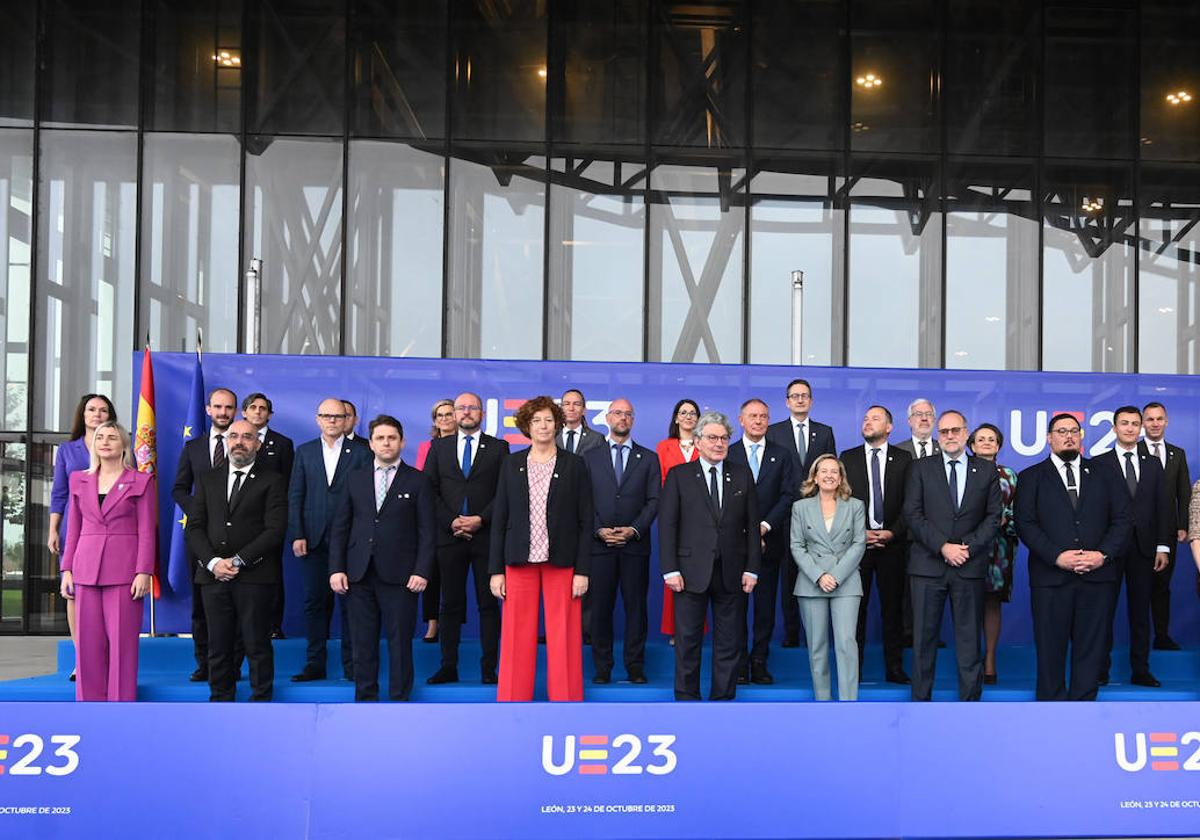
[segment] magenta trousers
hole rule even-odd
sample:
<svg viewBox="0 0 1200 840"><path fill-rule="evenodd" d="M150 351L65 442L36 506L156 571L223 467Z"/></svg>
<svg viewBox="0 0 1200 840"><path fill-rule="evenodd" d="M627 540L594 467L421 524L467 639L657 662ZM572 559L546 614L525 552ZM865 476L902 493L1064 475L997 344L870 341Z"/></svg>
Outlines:
<svg viewBox="0 0 1200 840"><path fill-rule="evenodd" d="M130 594L131 583L102 587L75 584L77 631L76 698L81 701L136 701L139 634L143 616L143 600L133 600Z"/></svg>

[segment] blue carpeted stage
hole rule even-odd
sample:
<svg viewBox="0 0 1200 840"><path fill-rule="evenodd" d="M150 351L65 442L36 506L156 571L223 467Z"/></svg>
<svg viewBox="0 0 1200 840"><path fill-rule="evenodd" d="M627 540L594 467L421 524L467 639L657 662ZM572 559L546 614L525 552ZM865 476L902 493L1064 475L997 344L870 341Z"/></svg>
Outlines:
<svg viewBox="0 0 1200 840"><path fill-rule="evenodd" d="M143 638L140 651L139 700L157 702L206 702L208 686L186 680L194 666L191 640L184 638ZM1101 690L1101 701L1168 701L1200 699L1200 655L1195 651L1151 652L1151 669L1163 684L1158 690L1128 685L1129 670L1126 650L1115 650L1111 684ZM647 685L624 683L619 640L616 644L614 682L604 686L592 685L590 651L585 648L585 699L590 702L672 702L673 649L662 640L648 643L646 653ZM330 641L330 679L297 685L288 679L303 666L304 639L274 641L276 660L275 701L295 703L352 703L353 685L341 678L339 641ZM439 667L439 646L414 641L416 680L413 702L461 703L494 702L495 688L480 684L478 668L478 641L462 641L458 684L429 686L423 681ZM772 686L739 685L737 700L747 702L813 701L807 648L773 650L769 666L777 682ZM998 684L984 687L984 701L1025 701L1034 700L1034 662L1032 646L1012 646L999 649ZM52 675L0 682L0 701L66 701L74 699L74 684L66 680L75 660L71 643L63 640L59 647L59 671ZM868 646L860 701L906 701L909 697L908 687L884 682L880 647ZM953 651L940 650L934 700L956 701L957 693ZM545 699L544 667L539 672L535 697ZM707 692L709 652L706 648L701 687ZM381 672L381 692L386 696L386 655ZM247 682L239 683L239 700L248 698Z"/></svg>

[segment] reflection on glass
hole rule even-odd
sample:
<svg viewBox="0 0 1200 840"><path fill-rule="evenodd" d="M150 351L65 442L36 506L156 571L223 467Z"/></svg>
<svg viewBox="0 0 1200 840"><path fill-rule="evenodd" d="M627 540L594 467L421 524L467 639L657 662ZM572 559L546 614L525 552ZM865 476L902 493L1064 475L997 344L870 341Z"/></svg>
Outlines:
<svg viewBox="0 0 1200 840"><path fill-rule="evenodd" d="M46 0L42 3L45 20L45 36L39 79L42 94L40 108L43 126L84 126L135 128L138 123L139 69L140 63L141 0Z"/></svg>
<svg viewBox="0 0 1200 840"><path fill-rule="evenodd" d="M1140 33L1141 83L1141 158L1146 160L1200 161L1200 5L1190 0L1142 0ZM1180 96L1181 92L1191 96L1190 100Z"/></svg>
<svg viewBox="0 0 1200 840"><path fill-rule="evenodd" d="M340 141L251 137L247 140L246 171L246 194L245 257L263 260L261 338L263 353L334 354L340 351L341 305L342 146Z"/></svg>
<svg viewBox="0 0 1200 840"><path fill-rule="evenodd" d="M440 357L442 346L442 281L444 184L444 157L400 143L354 141L350 146L349 185L349 230L347 354L357 355Z"/></svg>
<svg viewBox="0 0 1200 840"><path fill-rule="evenodd" d="M22 620L25 567L25 536L24 529L27 512L25 500L25 466L27 445L16 442L0 442L0 630L11 627L19 628Z"/></svg>
<svg viewBox="0 0 1200 840"><path fill-rule="evenodd" d="M1043 208L1043 370L1126 372L1132 369L1134 252L1131 240L1132 214L1128 172L1121 169L1048 169L1043 181L1046 185Z"/></svg>
<svg viewBox="0 0 1200 840"><path fill-rule="evenodd" d="M136 225L136 135L132 133L44 131L41 137L41 168L38 185L38 228L39 280L37 284L37 378L35 382L35 429L68 430L77 396L89 392L106 393L117 406L130 406Z"/></svg>
<svg viewBox="0 0 1200 840"><path fill-rule="evenodd" d="M1138 305L1139 321L1138 372L1193 374L1200 372L1200 272L1195 258L1200 252L1200 173L1190 169L1143 167L1140 195Z"/></svg>
<svg viewBox="0 0 1200 840"><path fill-rule="evenodd" d="M651 173L649 351L651 361L742 363L743 263L745 216L745 169L731 167L665 164L656 166Z"/></svg>
<svg viewBox="0 0 1200 840"><path fill-rule="evenodd" d="M543 357L543 285L545 177L545 159L523 153L458 151L451 162L449 250L446 354L451 357L539 359Z"/></svg>
<svg viewBox="0 0 1200 840"><path fill-rule="evenodd" d="M65 634L67 630L65 604L59 593L59 574L57 557L49 552L46 546L48 534L50 494L53 476L53 443L49 442L51 436L45 436L47 442L39 442L41 436L35 436L33 444L28 448L32 478L30 493L25 506L25 512L32 524L29 541L25 548L25 575L33 594L27 605L30 620L24 632ZM56 436L52 441L59 444L65 440L65 436Z"/></svg>
<svg viewBox="0 0 1200 840"><path fill-rule="evenodd" d="M640 162L582 160L558 157L552 161L550 204L548 357L557 359L639 361L643 360L644 288L644 206L645 166Z"/></svg>
<svg viewBox="0 0 1200 840"><path fill-rule="evenodd" d="M0 413L0 429L24 429L27 424L29 328L30 322L30 276L33 184L32 175L33 136L30 130L0 130L0 272L0 297L4 301L0 308L0 367L3 384L3 409Z"/></svg>
<svg viewBox="0 0 1200 840"><path fill-rule="evenodd" d="M237 352L238 278L239 146L235 137L215 135L147 134L144 141L144 179L143 184L141 320L139 336L149 333L153 347L170 351L194 348L198 329L203 329L205 349L220 352Z"/></svg>
<svg viewBox="0 0 1200 840"><path fill-rule="evenodd" d="M751 181L751 251L750 362L764 364L793 364L793 339L796 329L800 331L802 365L828 365L841 355L842 248L845 234L843 210L833 208L832 198L836 185L829 176L775 171L759 171ZM793 309L792 271L803 271L802 323L796 324ZM839 301L835 318L834 293Z"/></svg>
<svg viewBox="0 0 1200 840"><path fill-rule="evenodd" d="M35 58L37 3L6 3L4 11L4 25L0 29L0 126L33 126L35 76Z"/></svg>
<svg viewBox="0 0 1200 840"><path fill-rule="evenodd" d="M241 93L243 69L242 0L225 0L209 3L198 3L193 0L153 0L153 34L147 43L143 78L147 85L144 107L143 124L146 129L169 131L238 131L241 126Z"/></svg>

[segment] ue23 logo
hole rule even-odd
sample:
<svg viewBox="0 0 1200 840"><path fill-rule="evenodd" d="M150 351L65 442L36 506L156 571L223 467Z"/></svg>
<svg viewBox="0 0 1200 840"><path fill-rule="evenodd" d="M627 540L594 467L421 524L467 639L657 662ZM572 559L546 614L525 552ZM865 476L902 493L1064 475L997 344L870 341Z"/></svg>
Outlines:
<svg viewBox="0 0 1200 840"><path fill-rule="evenodd" d="M676 769L677 757L672 747L676 740L676 735L645 735L645 741L652 749L649 761L638 762L644 747L642 738L625 732L611 739L606 735L568 735L563 738L560 759L556 760L556 736L544 735L542 741L542 767L547 774L563 777L575 770L580 775L636 775L644 772L654 775L668 775Z"/></svg>
<svg viewBox="0 0 1200 840"><path fill-rule="evenodd" d="M48 740L55 749L51 757L59 761L48 762L42 758L47 740L38 734L26 733L14 737L7 734L0 734L0 779L5 775L16 776L32 776L44 774L55 776L66 776L72 774L79 766L80 758L74 747L82 740L80 735L51 735Z"/></svg>

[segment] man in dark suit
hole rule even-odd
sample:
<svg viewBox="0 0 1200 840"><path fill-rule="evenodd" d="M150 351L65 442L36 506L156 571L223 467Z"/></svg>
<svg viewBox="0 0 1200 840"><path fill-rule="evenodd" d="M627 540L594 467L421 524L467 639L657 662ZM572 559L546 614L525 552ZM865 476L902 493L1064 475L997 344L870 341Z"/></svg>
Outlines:
<svg viewBox="0 0 1200 840"><path fill-rule="evenodd" d="M305 665L291 680L301 682L325 679L327 672L327 644L334 605L334 595L329 586L329 540L332 521L346 491L348 474L356 469L370 464L370 450L348 443L344 437L345 409L340 398L327 398L320 403L316 417L320 436L297 447L289 488L289 524L293 553L300 562L304 580L304 610L307 644ZM341 600L341 655L344 677L352 678L352 646L346 602Z"/></svg>
<svg viewBox="0 0 1200 840"><path fill-rule="evenodd" d="M888 437L893 428L892 414L884 406L872 405L865 412L861 428L864 445L843 451L840 457L854 496L864 502L867 516L866 550L860 566L863 594L860 604L857 635L860 653L859 659L860 671L862 666L872 579L878 588L883 634L883 652L886 681L908 685L911 681L903 669L902 608L906 574L907 531L903 516L904 495L911 458L907 452L889 445Z"/></svg>
<svg viewBox="0 0 1200 840"><path fill-rule="evenodd" d="M365 450L370 454L370 447L368 439L362 437L357 431L359 421L355 404L348 400L342 399L345 416L343 431L346 441Z"/></svg>
<svg viewBox="0 0 1200 840"><path fill-rule="evenodd" d="M936 413L932 402L922 397L914 400L908 405L907 420L911 435L908 439L896 444L897 448L906 451L914 460L938 454L941 450L938 441L932 435Z"/></svg>
<svg viewBox="0 0 1200 840"><path fill-rule="evenodd" d="M282 475L286 485L290 480L294 455L294 446L291 439L268 427L270 419L273 415L273 406L270 399L262 392L255 392L244 398L241 405L243 418L255 427L260 443L256 461L260 469L269 469ZM283 639L282 626L285 595L284 576L280 574L273 604L271 638Z"/></svg>
<svg viewBox="0 0 1200 840"><path fill-rule="evenodd" d="M606 415L609 432L606 446L591 447L583 456L588 467L593 497L594 525L592 530L589 592L592 608L591 642L595 672L593 684L610 683L613 664L613 612L619 587L625 615L623 661L630 683L645 684L644 651L648 629L647 606L651 544L650 527L657 513L661 484L659 461L654 451L634 442L630 437L635 415L630 401L620 397L612 401Z"/></svg>
<svg viewBox="0 0 1200 840"><path fill-rule="evenodd" d="M1171 549L1166 567L1154 573L1151 600L1154 634L1153 648L1159 650L1181 650L1180 646L1169 634L1171 586L1178 544L1187 540L1188 516L1192 490L1186 453L1182 448L1166 442L1164 437L1168 422L1167 410L1160 402L1151 402L1142 408L1145 439L1138 448L1157 458L1164 469L1168 504L1173 511L1176 533L1170 544Z"/></svg>
<svg viewBox="0 0 1200 840"><path fill-rule="evenodd" d="M1096 465L1080 458L1081 428L1074 415L1061 413L1050 419L1047 438L1051 456L1019 473L1013 516L1020 539L1028 548L1034 637L1037 656L1037 700L1095 700L1107 649L1107 631L1120 568L1117 558L1132 529L1129 492L1110 466ZM1071 649L1070 685L1066 683L1067 647Z"/></svg>
<svg viewBox="0 0 1200 840"><path fill-rule="evenodd" d="M222 466L227 462L228 450L225 438L230 426L234 422L237 403L236 393L226 388L216 387L209 393L205 410L211 424L208 435L194 437L186 443L181 453L172 490L172 498L187 517L191 517L193 494L198 490L200 478L211 469ZM193 579L192 594L191 627L194 655L197 667L190 676L192 682L204 682L209 680L208 662L209 658L207 621L201 591ZM241 657L239 652L237 663L240 672Z"/></svg>
<svg viewBox="0 0 1200 840"><path fill-rule="evenodd" d="M330 539L330 586L335 593L346 596L352 605L349 611L353 644L355 701L378 701L379 697L378 673L381 622L387 638L389 658L389 698L398 701L408 701L414 683L412 641L416 618L417 595L425 589L436 562L433 492L427 476L399 460L404 438L401 424L394 418L383 414L370 423L370 445L374 455L373 465L355 470L347 478L347 490L335 518Z"/></svg>
<svg viewBox="0 0 1200 840"><path fill-rule="evenodd" d="M813 403L813 393L808 381L798 378L789 382L785 392L790 418L769 425L766 435L767 441L782 447L794 456L793 473L797 487L806 480L813 463L821 454L836 454L836 442L832 428L809 418ZM784 631L783 648L799 647L801 624L798 603L793 595L799 567L789 558L781 564L781 590ZM790 516L785 519L784 531L776 534L777 540L790 554L789 540Z"/></svg>
<svg viewBox="0 0 1200 840"><path fill-rule="evenodd" d="M1131 672L1131 683L1148 687L1159 687L1160 683L1149 670L1151 593L1155 574L1165 569L1175 537L1176 513L1170 506L1161 462L1140 448L1138 442L1142 429L1142 414L1136 406L1122 406L1114 412L1113 425L1117 440L1114 449L1097 457L1093 462L1110 466L1130 493L1132 530L1118 557L1126 586ZM1107 684L1112 642L1112 624L1121 584L1118 577L1112 602L1114 613L1108 624L1108 653L1100 680L1101 685Z"/></svg>
<svg viewBox="0 0 1200 840"><path fill-rule="evenodd" d="M930 701L933 687L939 630L949 597L954 628L960 700L980 700L982 683L981 631L984 599L984 575L993 551L1003 508L998 475L992 463L964 453L968 432L966 418L958 411L948 410L937 421L941 456L919 459L910 465L904 500L904 516L911 539L908 567L914 618L912 699Z"/></svg>
<svg viewBox="0 0 1200 840"><path fill-rule="evenodd" d="M287 524L287 498L284 480L277 472L255 468L259 441L253 425L242 419L230 425L227 432L227 462L201 475L185 531L189 547L198 560L193 578L201 591L209 628L209 672L210 701L234 701L236 684L234 643L241 637L250 666L251 700L263 702L273 698L274 662L270 638L271 600L280 571L282 546Z"/></svg>
<svg viewBox="0 0 1200 840"><path fill-rule="evenodd" d="M739 421L743 434L741 440L730 445L728 463L747 466L754 477L758 509L762 520L759 525L762 542L761 572L753 593L753 634L750 650L743 655L743 663L739 670L739 683L772 684L775 680L767 668L770 641L774 631L776 597L781 565L796 566L791 558L788 538L792 504L796 497L800 483L796 477L795 459L785 447L764 438L769 427L769 408L763 400L753 398L744 402L740 408Z"/></svg>
<svg viewBox="0 0 1200 840"><path fill-rule="evenodd" d="M737 672L745 648L747 595L754 590L761 564L760 518L753 476L748 467L728 462L727 455L732 428L723 413L704 412L697 423L698 459L670 469L660 499L660 564L666 585L673 591L675 600L675 700L700 700L700 670L705 618L711 602L713 617L713 642L711 700L733 700L736 694Z"/></svg>
<svg viewBox="0 0 1200 840"><path fill-rule="evenodd" d="M604 446L604 436L589 427L586 420L586 399L579 389L569 389L561 396L560 403L564 416L564 425L556 440L558 448L582 456L589 450ZM585 623L585 633L588 628Z"/></svg>
<svg viewBox="0 0 1200 840"><path fill-rule="evenodd" d="M426 681L430 684L458 682L458 651L462 625L466 614L468 573L473 577L479 613L481 647L481 679L484 684L495 684L499 638L499 612L496 600L491 593L488 569L491 513L502 462L509 452L508 443L482 432L484 415L481 398L476 394L464 391L455 401L456 435L438 438L432 442L424 468L432 483L434 492L438 563L442 588L442 605L439 621L442 666Z"/></svg>

